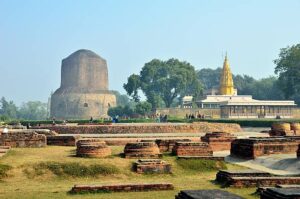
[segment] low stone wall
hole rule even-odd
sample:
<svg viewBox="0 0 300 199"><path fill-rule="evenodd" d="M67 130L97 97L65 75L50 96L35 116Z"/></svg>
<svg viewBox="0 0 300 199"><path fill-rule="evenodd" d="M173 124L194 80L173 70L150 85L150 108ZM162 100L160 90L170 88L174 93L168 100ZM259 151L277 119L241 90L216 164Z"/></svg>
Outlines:
<svg viewBox="0 0 300 199"><path fill-rule="evenodd" d="M231 142L236 139L236 137L228 133L220 132L213 132L211 133L206 133L205 136L202 136L201 139L202 142L207 142L214 152L215 151L219 151L230 150L231 146Z"/></svg>
<svg viewBox="0 0 300 199"><path fill-rule="evenodd" d="M267 186L274 186L277 184L300 184L300 177L285 177L274 176L270 177L231 177L228 181L227 185L234 187L242 188L244 187L248 187Z"/></svg>
<svg viewBox="0 0 300 199"><path fill-rule="evenodd" d="M37 128L46 128L54 131L60 134L126 134L133 133L131 134L152 133L205 133L209 132L220 131L229 133L242 131L241 127L238 124L220 123L196 122L198 123L144 123L124 124L102 125L77 125L75 126L61 125L34 127Z"/></svg>
<svg viewBox="0 0 300 199"><path fill-rule="evenodd" d="M173 147L174 147L176 142L191 142L191 140L189 139L156 139L155 142L158 146L160 150L160 152L172 152Z"/></svg>
<svg viewBox="0 0 300 199"><path fill-rule="evenodd" d="M0 145L4 146L19 147L43 147L47 145L46 136L41 134L36 133L35 131L29 130L12 130L7 133L2 133L0 136Z"/></svg>
<svg viewBox="0 0 300 199"><path fill-rule="evenodd" d="M73 136L69 135L71 136L47 136L47 145L64 146L75 146L77 141L80 139L80 136Z"/></svg>
<svg viewBox="0 0 300 199"><path fill-rule="evenodd" d="M141 174L144 173L171 173L171 165L165 161L158 159L145 159L141 160L138 160L138 161L134 163L133 167L136 172Z"/></svg>
<svg viewBox="0 0 300 199"><path fill-rule="evenodd" d="M174 155L181 156L211 156L213 155L213 151L212 150L207 143L203 142L176 142L175 146L173 148L172 152Z"/></svg>
<svg viewBox="0 0 300 199"><path fill-rule="evenodd" d="M216 181L223 184L224 182L225 184L233 177L269 177L273 176L269 173L261 171L249 169L244 169L246 170L220 170L216 175Z"/></svg>
<svg viewBox="0 0 300 199"><path fill-rule="evenodd" d="M257 157L272 154L287 154L294 153L297 151L298 147L298 143L295 139L282 137L271 137L267 138L258 138L238 139L234 140L231 144L231 155L234 156L247 159L254 159Z"/></svg>
<svg viewBox="0 0 300 199"><path fill-rule="evenodd" d="M216 189L212 190L188 190L180 191L180 192L176 197L175 195L175 199L209 199L213 198L218 199L241 199L243 198L239 196L222 190Z"/></svg>
<svg viewBox="0 0 300 199"><path fill-rule="evenodd" d="M146 191L152 191L169 190L173 190L174 188L173 184L169 183L150 183L148 184L126 184L106 185L74 185L71 190L70 192L73 193L92 192L102 192L100 191L107 192L127 192Z"/></svg>
<svg viewBox="0 0 300 199"><path fill-rule="evenodd" d="M158 158L162 157L162 154L160 152L158 146L154 143L156 142L138 142L134 143L127 143L124 149L124 154L125 158Z"/></svg>

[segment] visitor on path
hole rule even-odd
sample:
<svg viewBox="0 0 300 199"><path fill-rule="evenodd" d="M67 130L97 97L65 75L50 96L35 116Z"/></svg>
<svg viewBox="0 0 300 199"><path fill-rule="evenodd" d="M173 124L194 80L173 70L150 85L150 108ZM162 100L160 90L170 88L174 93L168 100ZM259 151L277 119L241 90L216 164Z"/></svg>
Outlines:
<svg viewBox="0 0 300 199"><path fill-rule="evenodd" d="M89 121L89 123L93 123L93 117L91 117Z"/></svg>

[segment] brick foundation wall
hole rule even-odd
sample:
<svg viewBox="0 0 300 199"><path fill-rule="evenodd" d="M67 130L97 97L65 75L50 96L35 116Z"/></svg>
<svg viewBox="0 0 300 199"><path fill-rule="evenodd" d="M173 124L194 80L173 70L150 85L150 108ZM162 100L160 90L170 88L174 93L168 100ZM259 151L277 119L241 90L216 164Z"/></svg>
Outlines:
<svg viewBox="0 0 300 199"><path fill-rule="evenodd" d="M232 134L221 132L214 132L212 133L208 133L201 137L201 141L203 142L207 142L214 152L215 151L219 151L230 150L231 146L231 142L236 139L236 137L231 135Z"/></svg>
<svg viewBox="0 0 300 199"><path fill-rule="evenodd" d="M278 184L300 184L300 177L280 177L277 176L273 177L231 177L228 182L228 184L229 186L242 188L243 187L247 187L266 186L274 186Z"/></svg>
<svg viewBox="0 0 300 199"><path fill-rule="evenodd" d="M43 147L47 145L46 136L44 135L39 134L33 131L27 130L13 130L15 131L10 131L7 133L2 133L0 136L0 145L4 146L19 147Z"/></svg>
<svg viewBox="0 0 300 199"><path fill-rule="evenodd" d="M171 173L171 165L164 161L157 159L150 159L150 160L145 159L143 160L138 160L138 161L134 163L133 167L136 172L141 174L142 173Z"/></svg>
<svg viewBox="0 0 300 199"><path fill-rule="evenodd" d="M36 127L34 128L46 128L54 131L60 134L119 134L138 133L136 134L145 133L204 133L218 131L227 132L229 133L242 131L241 127L237 124L199 122L200 123L182 123L178 124L170 123L158 123L126 124L101 125L78 125L74 126L62 125L58 125L50 126L52 125Z"/></svg>
<svg viewBox="0 0 300 199"><path fill-rule="evenodd" d="M213 151L212 150L207 143L203 142L176 142L175 146L173 148L172 152L174 155L181 156L211 156L213 155Z"/></svg>
<svg viewBox="0 0 300 199"><path fill-rule="evenodd" d="M137 142L135 143L127 143L124 149L124 154L125 158L160 158L162 155L159 150L158 146L154 143L156 142Z"/></svg>
<svg viewBox="0 0 300 199"><path fill-rule="evenodd" d="M77 141L78 139L79 141L80 136L47 136L47 145L64 146L75 146Z"/></svg>

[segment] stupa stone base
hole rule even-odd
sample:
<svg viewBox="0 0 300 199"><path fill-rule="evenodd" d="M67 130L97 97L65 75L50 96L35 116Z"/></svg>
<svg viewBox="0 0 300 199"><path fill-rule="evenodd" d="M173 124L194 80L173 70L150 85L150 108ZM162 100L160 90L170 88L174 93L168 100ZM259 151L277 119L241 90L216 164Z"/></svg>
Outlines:
<svg viewBox="0 0 300 199"><path fill-rule="evenodd" d="M176 142L189 142L192 140L188 139L156 139L155 141L158 146L160 150L160 152L172 152L172 150Z"/></svg>
<svg viewBox="0 0 300 199"><path fill-rule="evenodd" d="M86 139L84 140L80 140L75 144L77 145L76 154L79 157L90 157L99 158L106 157L110 155L111 155L111 150L106 144L104 141L101 141L97 139L92 139L90 140Z"/></svg>
<svg viewBox="0 0 300 199"><path fill-rule="evenodd" d="M213 155L213 151L212 150L207 143L203 142L176 142L175 146L173 147L172 152L174 155L181 156L211 156Z"/></svg>
<svg viewBox="0 0 300 199"><path fill-rule="evenodd" d="M136 172L139 173L171 173L171 165L169 164L165 161L158 159L141 159L135 162L133 167Z"/></svg>
<svg viewBox="0 0 300 199"><path fill-rule="evenodd" d="M124 154L125 158L150 158L148 159L154 158L158 158L162 157L162 154L160 152L158 147L155 142L151 142L143 142L127 143L124 149Z"/></svg>
<svg viewBox="0 0 300 199"><path fill-rule="evenodd" d="M270 137L266 138L258 138L238 139L234 140L231 144L231 155L234 156L247 159L254 159L257 157L272 154L286 154L295 153L296 150L297 152L298 146L298 141L294 139L290 138L282 137Z"/></svg>
<svg viewBox="0 0 300 199"><path fill-rule="evenodd" d="M220 132L213 132L211 133L206 133L205 136L202 136L201 139L202 142L207 142L214 152L215 151L219 151L230 150L231 146L231 142L236 139L236 137L228 133Z"/></svg>

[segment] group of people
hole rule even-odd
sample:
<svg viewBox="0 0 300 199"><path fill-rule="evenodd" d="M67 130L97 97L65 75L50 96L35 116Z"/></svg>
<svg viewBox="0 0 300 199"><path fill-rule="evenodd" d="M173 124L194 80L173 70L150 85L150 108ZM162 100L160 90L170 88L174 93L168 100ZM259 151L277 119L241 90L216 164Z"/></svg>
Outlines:
<svg viewBox="0 0 300 199"><path fill-rule="evenodd" d="M166 113L165 115L161 114L157 114L156 117L156 121L157 123L166 122L168 121L168 116Z"/></svg>
<svg viewBox="0 0 300 199"><path fill-rule="evenodd" d="M196 116L193 114L186 114L186 119L196 119L194 118L203 119L205 118L204 114L202 114L198 113Z"/></svg>

